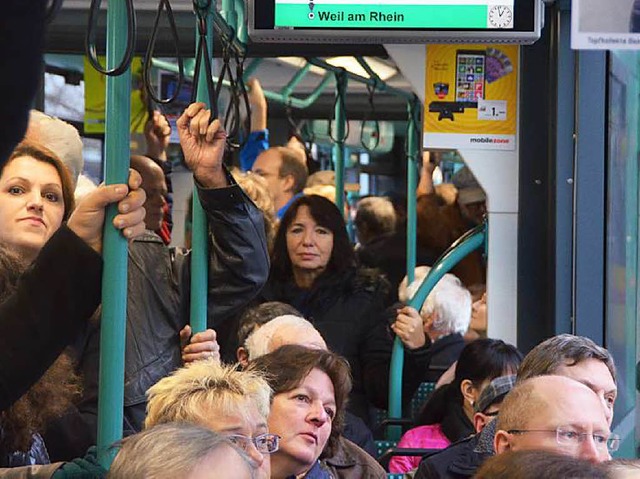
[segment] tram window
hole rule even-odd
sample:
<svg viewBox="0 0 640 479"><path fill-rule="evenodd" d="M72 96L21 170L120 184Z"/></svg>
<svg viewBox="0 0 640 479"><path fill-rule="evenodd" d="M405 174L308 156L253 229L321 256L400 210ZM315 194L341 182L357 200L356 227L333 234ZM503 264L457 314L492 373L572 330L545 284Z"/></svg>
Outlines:
<svg viewBox="0 0 640 479"><path fill-rule="evenodd" d="M360 191L360 195L362 196L369 195L370 193L369 183L370 179L370 175L367 173L360 173L359 177Z"/></svg>
<svg viewBox="0 0 640 479"><path fill-rule="evenodd" d="M102 163L103 157L103 141L99 139L93 138L82 137L84 166L83 173L86 175L97 184L101 183L103 180L103 167Z"/></svg>

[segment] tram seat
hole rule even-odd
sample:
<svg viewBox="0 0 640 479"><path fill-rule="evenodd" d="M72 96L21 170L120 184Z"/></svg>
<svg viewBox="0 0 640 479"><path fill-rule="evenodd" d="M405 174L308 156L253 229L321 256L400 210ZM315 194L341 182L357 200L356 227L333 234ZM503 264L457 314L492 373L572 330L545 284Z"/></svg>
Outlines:
<svg viewBox="0 0 640 479"><path fill-rule="evenodd" d="M402 422L402 426L411 425L412 421L416 418L421 409L435 389L435 383L429 382L423 382L416 391L409 405L410 416L407 420ZM373 425L374 423L373 432L375 438L383 438L385 432L384 428L388 423L387 419L388 415L388 411L377 408L373 410Z"/></svg>
<svg viewBox="0 0 640 479"><path fill-rule="evenodd" d="M401 474L387 473L387 479L404 479L405 475L403 474Z"/></svg>
<svg viewBox="0 0 640 479"><path fill-rule="evenodd" d="M436 383L430 382L422 382L413 397L410 404L410 417L415 419L435 389Z"/></svg>
<svg viewBox="0 0 640 479"><path fill-rule="evenodd" d="M378 440L380 441L375 441L376 449L376 458L381 458L387 451L392 450L397 447L397 441Z"/></svg>

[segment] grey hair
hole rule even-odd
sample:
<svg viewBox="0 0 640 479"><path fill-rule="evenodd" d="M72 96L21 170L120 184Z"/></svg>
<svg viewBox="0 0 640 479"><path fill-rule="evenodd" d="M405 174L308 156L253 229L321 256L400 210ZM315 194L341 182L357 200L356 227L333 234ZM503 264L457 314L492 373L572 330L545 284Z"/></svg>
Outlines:
<svg viewBox="0 0 640 479"><path fill-rule="evenodd" d="M432 325L433 329L444 334L463 333L467 331L471 319L472 301L471 294L455 275L447 273L439 281L427 297L420 311L421 316L436 314ZM401 283L398 291L400 300L406 303L412 298L428 274L431 268L426 266L420 266L415 269L415 280L407 287L408 280L406 276Z"/></svg>
<svg viewBox="0 0 640 479"><path fill-rule="evenodd" d="M275 318L257 329L246 340L245 345L250 361L262 356L271 352L271 343L273 338L279 330L286 327L293 328L300 331L301 335L307 332L314 332L321 336L314 326L310 322L303 318L298 316L286 314Z"/></svg>
<svg viewBox="0 0 640 479"><path fill-rule="evenodd" d="M233 449L242 457L253 479L254 472L249 459L225 437L207 428L193 424L183 423L170 423L156 426L124 439L107 476L108 479L168 479L185 478L208 456L219 449L224 447Z"/></svg>
<svg viewBox="0 0 640 479"><path fill-rule="evenodd" d="M360 231L364 226L369 234L374 237L394 232L396 225L396 213L392 203L389 199L382 197L368 197L358 201L355 223L356 228Z"/></svg>
<svg viewBox="0 0 640 479"><path fill-rule="evenodd" d="M613 379L617 384L617 377L615 365L612 357L608 350L598 345L587 337L568 334L560 334L544 341L531 350L525 357L518 371L518 381L538 376L553 374L562 366L573 366L587 359L596 359L602 361L610 371Z"/></svg>
<svg viewBox="0 0 640 479"><path fill-rule="evenodd" d="M77 183L79 174L82 172L84 164L83 153L83 144L77 129L70 124L55 117L52 117L37 110L31 110L28 128L25 139L41 144L57 155L62 161L71 173L74 189Z"/></svg>

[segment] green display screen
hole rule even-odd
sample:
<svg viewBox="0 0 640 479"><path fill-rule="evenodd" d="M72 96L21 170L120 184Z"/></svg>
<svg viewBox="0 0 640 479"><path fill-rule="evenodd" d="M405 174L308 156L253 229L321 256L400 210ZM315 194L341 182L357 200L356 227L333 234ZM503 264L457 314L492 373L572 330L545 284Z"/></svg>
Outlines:
<svg viewBox="0 0 640 479"><path fill-rule="evenodd" d="M513 29L513 0L387 0L386 2L378 0L358 0L354 2L346 0L275 0L274 28L278 28L381 29L387 28L400 29L436 29L440 28L453 29Z"/></svg>

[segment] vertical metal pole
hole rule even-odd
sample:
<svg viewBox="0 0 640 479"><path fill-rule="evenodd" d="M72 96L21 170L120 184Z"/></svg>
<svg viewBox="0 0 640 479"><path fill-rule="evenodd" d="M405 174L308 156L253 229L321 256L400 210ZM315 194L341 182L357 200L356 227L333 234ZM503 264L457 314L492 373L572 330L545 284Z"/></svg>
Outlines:
<svg viewBox="0 0 640 479"><path fill-rule="evenodd" d="M348 82L348 78L345 71L343 70L335 73L336 81L336 101L334 115L335 133L335 141L332 152L336 176L336 190L335 203L342 214L344 211L344 189L345 151L346 113L344 109L346 91Z"/></svg>
<svg viewBox="0 0 640 479"><path fill-rule="evenodd" d="M416 249L416 224L417 220L416 209L417 163L420 142L417 134L420 130L419 125L420 115L419 102L414 98L408 105L408 113L407 156L407 275L409 284L415 280ZM402 418L402 382L404 362L404 346L397 336L394 341L389 374L389 418ZM386 436L391 440L399 440L401 435L401 429L397 426L389 426Z"/></svg>
<svg viewBox="0 0 640 479"><path fill-rule="evenodd" d="M409 284L415 280L416 252L417 219L416 206L417 172L417 160L419 152L420 141L417 135L421 129L419 124L420 118L420 107L418 102L415 98L408 103L408 121L409 123L407 137L407 235L407 261L406 265Z"/></svg>
<svg viewBox="0 0 640 479"><path fill-rule="evenodd" d="M208 226L206 216L199 200L197 188L194 187L193 196L193 207L191 267L190 312L190 323L193 333L204 331L207 327L207 302L208 280ZM213 73L201 67L199 78L196 79L197 101L205 103L210 108L206 76ZM212 0L208 6L207 15L207 39L209 52L213 57L213 18L212 14L216 2ZM196 51L200 38L197 34L196 41Z"/></svg>
<svg viewBox="0 0 640 479"><path fill-rule="evenodd" d="M227 24L231 27L236 35L238 34L238 15L236 11L236 4L235 0L222 0L220 13L225 20Z"/></svg>
<svg viewBox="0 0 640 479"><path fill-rule="evenodd" d="M111 224L117 212L117 205L110 205L107 210L104 231L104 260L102 302L98 415L98 459L101 465L108 469L116 452L109 449L112 444L122 438L123 429L125 340L126 334L127 280L127 241ZM129 67L123 74L117 77L107 76L106 85L105 158L105 184L127 183L130 152L130 118L131 72ZM107 69L114 68L126 49L127 14L125 0L113 0L108 4L107 21Z"/></svg>

